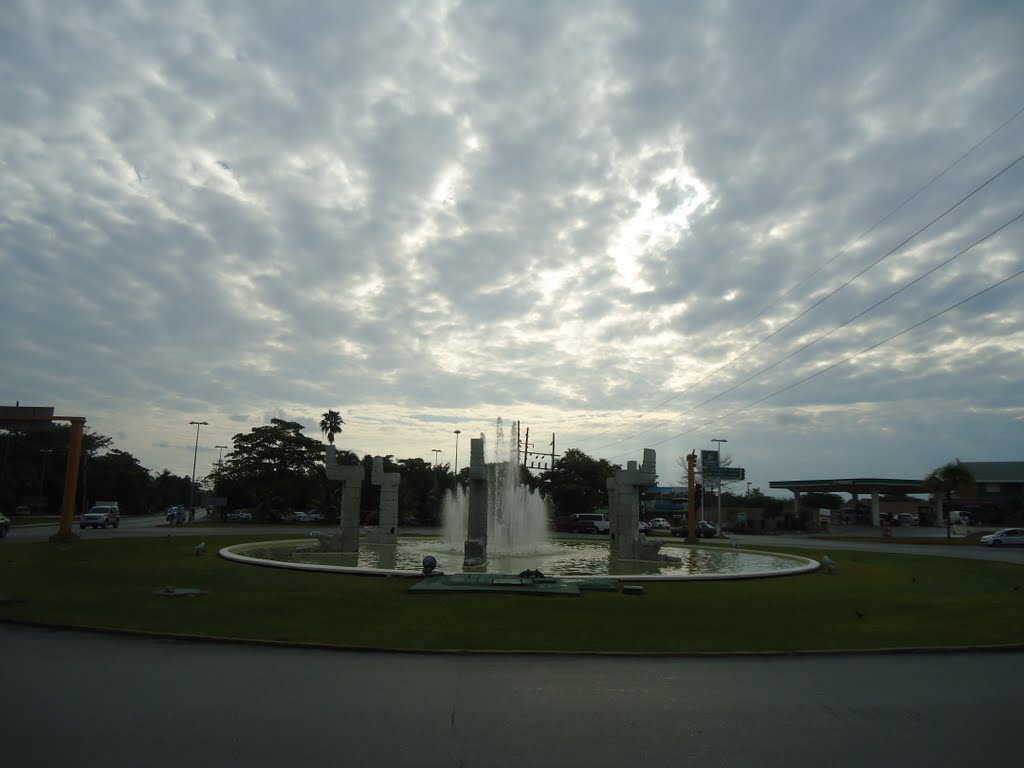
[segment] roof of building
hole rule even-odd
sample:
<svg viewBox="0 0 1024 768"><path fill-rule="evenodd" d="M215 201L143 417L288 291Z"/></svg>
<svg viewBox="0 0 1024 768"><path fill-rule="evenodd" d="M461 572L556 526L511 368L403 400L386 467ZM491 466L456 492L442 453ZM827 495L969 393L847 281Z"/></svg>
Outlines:
<svg viewBox="0 0 1024 768"><path fill-rule="evenodd" d="M856 493L905 494L922 494L927 492L920 479L868 478L843 478L833 479L778 481L770 481L769 487L775 489L787 489L795 492Z"/></svg>
<svg viewBox="0 0 1024 768"><path fill-rule="evenodd" d="M970 471L976 482L983 483L1024 483L1024 461L992 462L957 462Z"/></svg>

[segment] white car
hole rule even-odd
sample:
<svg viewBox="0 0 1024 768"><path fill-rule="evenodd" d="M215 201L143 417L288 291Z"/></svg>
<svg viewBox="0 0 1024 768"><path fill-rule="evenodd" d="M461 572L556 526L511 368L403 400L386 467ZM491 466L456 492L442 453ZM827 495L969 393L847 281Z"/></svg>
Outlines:
<svg viewBox="0 0 1024 768"><path fill-rule="evenodd" d="M659 517L649 521L650 528L654 530L670 530L671 526L667 519Z"/></svg>
<svg viewBox="0 0 1024 768"><path fill-rule="evenodd" d="M1003 546L1024 546L1024 528L1006 528L982 537L981 541L984 545L996 547Z"/></svg>
<svg viewBox="0 0 1024 768"><path fill-rule="evenodd" d="M80 516L80 528L83 529L87 527L100 528L107 528L109 525L116 529L119 525L120 519L118 506L114 505L97 505L92 507L89 511Z"/></svg>

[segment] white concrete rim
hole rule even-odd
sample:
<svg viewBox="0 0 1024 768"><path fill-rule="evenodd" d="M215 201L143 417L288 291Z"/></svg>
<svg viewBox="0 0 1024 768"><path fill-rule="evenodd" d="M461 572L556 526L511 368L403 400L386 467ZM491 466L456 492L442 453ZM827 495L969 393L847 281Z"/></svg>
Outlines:
<svg viewBox="0 0 1024 768"><path fill-rule="evenodd" d="M659 574L625 575L594 574L588 575L554 576L566 580L584 580L594 578L609 578L621 582L698 581L715 581L761 579L797 575L817 571L821 566L819 561L793 554L736 549L730 551L769 556L796 562L792 568L734 573L708 574ZM239 551L251 547L259 547L268 543L281 544L308 544L310 539L281 539L271 542L250 542L228 546L219 550L218 555L227 560L244 564L310 572L320 572L367 576L418 578L424 577L421 571L389 569L378 569L353 566L342 566L322 564L286 562L248 556ZM675 546L688 547L693 545L680 544Z"/></svg>

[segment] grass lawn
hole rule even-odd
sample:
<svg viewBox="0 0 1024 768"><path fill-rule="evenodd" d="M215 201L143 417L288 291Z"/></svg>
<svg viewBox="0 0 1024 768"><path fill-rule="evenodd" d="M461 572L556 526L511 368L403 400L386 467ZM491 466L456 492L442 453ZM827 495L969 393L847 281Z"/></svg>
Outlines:
<svg viewBox="0 0 1024 768"><path fill-rule="evenodd" d="M0 547L0 592L11 600L0 603L0 619L177 633L400 649L473 649L648 652L779 651L1024 643L1024 567L1013 564L922 556L840 551L830 552L838 573L728 582L648 583L642 596L590 592L579 598L496 595L409 595L410 579L296 572L236 564L217 557L216 549L230 544L282 536L239 535L208 539L209 552L197 558L192 549L203 537L96 540L67 545L4 542ZM152 593L166 586L209 590L205 597L158 597Z"/></svg>

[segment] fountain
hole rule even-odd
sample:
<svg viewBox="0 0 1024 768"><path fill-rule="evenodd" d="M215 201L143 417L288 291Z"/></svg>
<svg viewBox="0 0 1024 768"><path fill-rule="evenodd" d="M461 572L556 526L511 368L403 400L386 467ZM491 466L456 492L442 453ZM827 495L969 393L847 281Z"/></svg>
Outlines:
<svg viewBox="0 0 1024 768"><path fill-rule="evenodd" d="M471 440L470 487L467 493L458 487L446 494L442 514L446 549L458 549L465 542L463 568L479 568L487 563L489 554L520 557L552 552L548 505L541 497L519 482L520 472L518 445L518 425L514 425L511 439L506 447L502 422L499 418L496 429L495 462L485 463L485 437Z"/></svg>
<svg viewBox="0 0 1024 768"><path fill-rule="evenodd" d="M485 437L471 440L470 483L467 491L457 488L446 496L443 508L444 536L396 536L398 474L384 472L380 457L374 459L372 480L381 487L380 525L368 531L366 543L360 548L358 537L359 492L363 473L362 466L344 467L334 462L333 445L327 448L328 477L342 484L342 518L340 527L331 533L312 533L320 546L310 546L308 540L248 543L221 549L220 556L239 562L303 570L421 577L425 558L434 557L439 570L450 573L465 572L513 574L529 571L568 577L610 575L623 580L723 579L786 575L818 569L817 561L791 555L754 552L706 545L697 547L651 539L639 533L638 491L656 482L655 451L646 448L642 464L632 461L608 479L611 534L609 539L553 541L549 528L549 511L545 500L519 483L518 425L514 425L507 446L501 419L497 420L494 461L485 461Z"/></svg>

